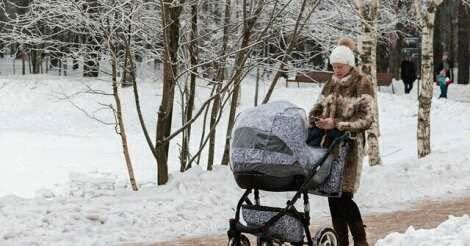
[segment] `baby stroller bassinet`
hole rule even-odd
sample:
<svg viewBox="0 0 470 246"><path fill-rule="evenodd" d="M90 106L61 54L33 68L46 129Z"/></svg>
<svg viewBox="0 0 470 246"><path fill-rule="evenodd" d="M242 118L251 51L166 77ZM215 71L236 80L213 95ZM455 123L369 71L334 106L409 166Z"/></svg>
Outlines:
<svg viewBox="0 0 470 246"><path fill-rule="evenodd" d="M312 148L306 144L307 134L307 123L305 111L292 103L284 101L276 101L247 110L239 114L235 123L231 140L230 159L230 164L237 184L243 189L254 188L269 191L296 191L308 175L316 171L313 182L308 191L312 193L333 196L338 196L341 192L341 182L345 156L349 147L346 143L342 143L335 150L335 155L328 155L324 162L318 161L327 154L327 149L321 148Z"/></svg>
<svg viewBox="0 0 470 246"><path fill-rule="evenodd" d="M309 212L308 193L329 196L341 196L342 172L346 155L349 148L348 133L334 140L328 149L312 148L306 144L307 134L307 123L305 111L289 102L278 101L259 106L240 113L236 120L231 141L231 167L238 186L246 190L244 194L238 203L235 218L230 220L229 239L229 245L249 245L249 241L241 233L248 233L256 235L259 243L289 242L293 245L303 245L305 236L307 245L313 245L314 241L319 245L337 245L335 234L331 228L323 228L312 238L308 229L310 222ZM260 205L259 190L272 191L296 191L294 197L288 202L286 208L277 208ZM304 212L297 211L293 204L302 196L304 201ZM254 203L247 197L254 192ZM239 221L241 212L246 225Z"/></svg>

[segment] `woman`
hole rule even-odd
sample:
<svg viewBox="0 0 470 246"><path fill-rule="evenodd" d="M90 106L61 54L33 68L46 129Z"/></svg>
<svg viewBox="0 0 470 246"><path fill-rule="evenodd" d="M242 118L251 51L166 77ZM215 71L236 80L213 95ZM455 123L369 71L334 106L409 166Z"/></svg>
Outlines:
<svg viewBox="0 0 470 246"><path fill-rule="evenodd" d="M368 246L365 230L359 209L353 199L353 193L357 191L359 185L365 140L365 132L371 125L373 121L372 105L374 93L371 83L364 74L360 73L355 67L355 59L353 51L354 47L354 43L351 39L343 38L338 42L338 46L334 48L330 56L330 62L333 67L334 73L332 77L324 86L317 102L313 107L309 115L309 120L311 125L326 130L336 129L350 132L353 139L351 149L347 156L343 175L342 196L338 198L328 198L332 221L333 226L339 237L339 246L349 245L348 236L348 227L352 234L355 246Z"/></svg>

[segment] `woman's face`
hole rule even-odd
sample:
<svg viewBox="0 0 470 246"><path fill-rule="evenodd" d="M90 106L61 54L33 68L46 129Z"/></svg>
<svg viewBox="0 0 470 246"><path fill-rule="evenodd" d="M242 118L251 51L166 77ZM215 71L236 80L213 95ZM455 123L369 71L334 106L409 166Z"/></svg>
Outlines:
<svg viewBox="0 0 470 246"><path fill-rule="evenodd" d="M352 67L346 64L336 63L332 63L334 74L337 78L341 79L345 77L349 72L351 68Z"/></svg>

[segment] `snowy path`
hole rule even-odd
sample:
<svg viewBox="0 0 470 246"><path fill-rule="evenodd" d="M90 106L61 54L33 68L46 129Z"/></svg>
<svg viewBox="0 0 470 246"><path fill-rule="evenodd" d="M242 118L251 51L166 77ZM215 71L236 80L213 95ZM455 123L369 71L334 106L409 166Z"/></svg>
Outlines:
<svg viewBox="0 0 470 246"><path fill-rule="evenodd" d="M410 225L417 229L426 229L435 227L448 218L449 214L456 216L460 216L466 214L470 214L470 197L444 201L428 201L419 203L410 209L388 213L384 213L370 214L366 215L364 219L367 226L367 231L369 243L373 245L380 239L392 232L405 232ZM219 235L188 239L182 239L175 241L157 242L154 246L181 246L185 245L200 246L218 246L227 244L227 239L225 235ZM324 225L329 223L329 218L322 217L319 224L315 222L310 231L315 232L319 225Z"/></svg>

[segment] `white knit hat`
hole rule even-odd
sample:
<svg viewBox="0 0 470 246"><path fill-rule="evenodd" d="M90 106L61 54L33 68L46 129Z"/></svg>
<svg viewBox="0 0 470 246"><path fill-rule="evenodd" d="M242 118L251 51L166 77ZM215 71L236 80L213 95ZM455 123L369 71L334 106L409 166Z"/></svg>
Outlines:
<svg viewBox="0 0 470 246"><path fill-rule="evenodd" d="M351 66L354 67L355 65L355 59L353 51L348 47L344 45L339 45L333 49L329 58L331 64L336 63L346 64Z"/></svg>

